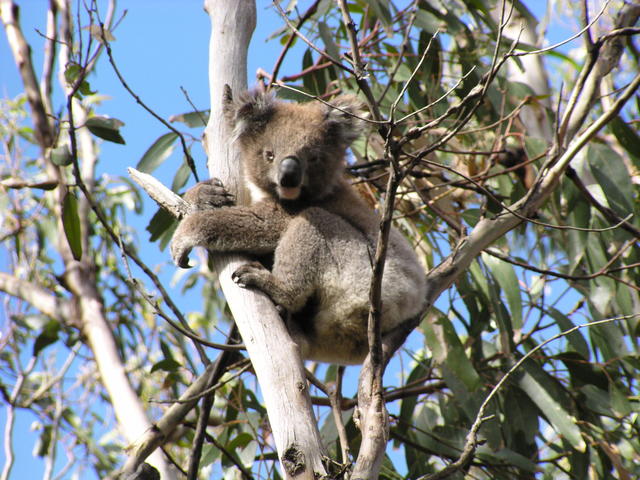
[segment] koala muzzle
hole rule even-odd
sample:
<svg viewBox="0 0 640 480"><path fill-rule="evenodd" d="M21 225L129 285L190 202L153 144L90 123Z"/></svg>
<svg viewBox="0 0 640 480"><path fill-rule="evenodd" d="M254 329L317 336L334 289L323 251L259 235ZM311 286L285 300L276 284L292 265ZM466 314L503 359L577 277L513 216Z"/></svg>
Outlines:
<svg viewBox="0 0 640 480"><path fill-rule="evenodd" d="M278 182L281 187L288 188L292 188L299 187L302 182L302 168L299 161L296 157L285 157L280 163L278 169Z"/></svg>
<svg viewBox="0 0 640 480"><path fill-rule="evenodd" d="M277 189L279 197L286 200L295 200L299 198L301 191L301 187L303 179L303 169L299 160L295 157L286 157L278 164L278 184Z"/></svg>

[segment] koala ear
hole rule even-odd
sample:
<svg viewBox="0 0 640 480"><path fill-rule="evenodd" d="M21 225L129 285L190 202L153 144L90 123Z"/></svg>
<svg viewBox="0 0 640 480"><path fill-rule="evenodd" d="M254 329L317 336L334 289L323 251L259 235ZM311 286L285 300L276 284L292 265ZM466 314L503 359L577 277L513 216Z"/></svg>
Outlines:
<svg viewBox="0 0 640 480"><path fill-rule="evenodd" d="M337 96L330 102L331 106L327 105L326 121L331 129L334 129L344 143L348 145L354 141L365 129L366 123L363 119L367 119L369 115L365 108L365 105L354 95L345 94Z"/></svg>
<svg viewBox="0 0 640 480"><path fill-rule="evenodd" d="M223 110L227 123L233 130L233 136L234 140L239 138L248 133L255 133L261 130L265 126L272 114L276 105L276 101L273 95L255 90L242 93L234 100L231 89L228 85L225 85L223 96Z"/></svg>

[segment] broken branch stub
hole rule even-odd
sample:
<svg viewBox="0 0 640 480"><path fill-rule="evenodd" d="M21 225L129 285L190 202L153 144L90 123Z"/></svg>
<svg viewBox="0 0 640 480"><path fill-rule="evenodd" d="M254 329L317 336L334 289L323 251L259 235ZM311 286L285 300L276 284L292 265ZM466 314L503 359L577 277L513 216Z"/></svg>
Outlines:
<svg viewBox="0 0 640 480"><path fill-rule="evenodd" d="M130 176L157 204L179 220L183 218L194 210L193 206L149 174L143 173L132 167L128 167L128 172Z"/></svg>

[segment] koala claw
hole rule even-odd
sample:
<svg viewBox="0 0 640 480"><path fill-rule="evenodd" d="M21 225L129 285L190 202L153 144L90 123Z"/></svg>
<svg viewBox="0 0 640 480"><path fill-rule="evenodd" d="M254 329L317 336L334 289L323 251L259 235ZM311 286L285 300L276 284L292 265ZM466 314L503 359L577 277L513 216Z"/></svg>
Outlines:
<svg viewBox="0 0 640 480"><path fill-rule="evenodd" d="M191 268L191 265L189 263L189 253L191 252L191 248L185 246L178 242L173 241L170 246L172 261L173 259L174 264L183 269Z"/></svg>
<svg viewBox="0 0 640 480"><path fill-rule="evenodd" d="M251 262L241 266L237 269L236 269L232 275L232 280L238 285L243 288L254 286L259 286L262 277L270 272L259 262Z"/></svg>

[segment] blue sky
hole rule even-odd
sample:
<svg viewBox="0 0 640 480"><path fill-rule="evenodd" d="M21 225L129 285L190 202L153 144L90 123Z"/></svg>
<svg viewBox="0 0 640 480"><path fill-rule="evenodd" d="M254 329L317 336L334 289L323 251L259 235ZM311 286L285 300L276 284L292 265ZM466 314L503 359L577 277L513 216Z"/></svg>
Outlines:
<svg viewBox="0 0 640 480"><path fill-rule="evenodd" d="M209 102L208 79L208 46L210 27L209 20L202 7L202 0L123 0L117 3L119 10L128 9L127 15L115 32L116 41L112 44L114 57L129 84L142 99L164 118L192 110L180 89L185 88L197 108L207 109ZM126 167L135 165L155 139L166 132L166 128L142 109L120 84L105 58L101 60L97 72L89 78L92 88L109 96L97 112L118 118L126 122L121 132L126 141L126 146L103 142L99 172L108 172L111 176L126 175ZM282 25L277 14L269 6L271 2L258 0L258 25L251 44L248 69L249 83L253 83L258 67L270 72L282 46L277 41L265 42L266 38ZM27 413L19 411L14 444L16 459L11 478L40 478L45 464L39 459L34 460L31 453L36 436L28 431L33 418ZM42 63L41 38L35 30L45 31L45 16L48 0L24 0L17 3L21 5L21 24L27 39L34 47L34 61L39 73ZM138 240L143 258L150 265L162 265L163 278L168 284L175 271L169 260L167 252L160 252L155 245L150 245L144 227L155 210L151 202L147 202L142 216L131 220L139 231ZM23 91L3 30L0 36L0 97L11 99ZM178 151L155 175L169 185L181 158ZM193 151L199 173L203 178L207 176L204 153L198 146ZM6 415L4 410L0 405L0 426L3 430ZM6 270L6 261L0 250L0 270ZM62 106L62 98L58 97L54 109ZM546 2L531 2L540 9ZM4 459L4 447L0 451L0 461ZM0 310L0 326L5 321ZM286 63L281 74L288 71Z"/></svg>

